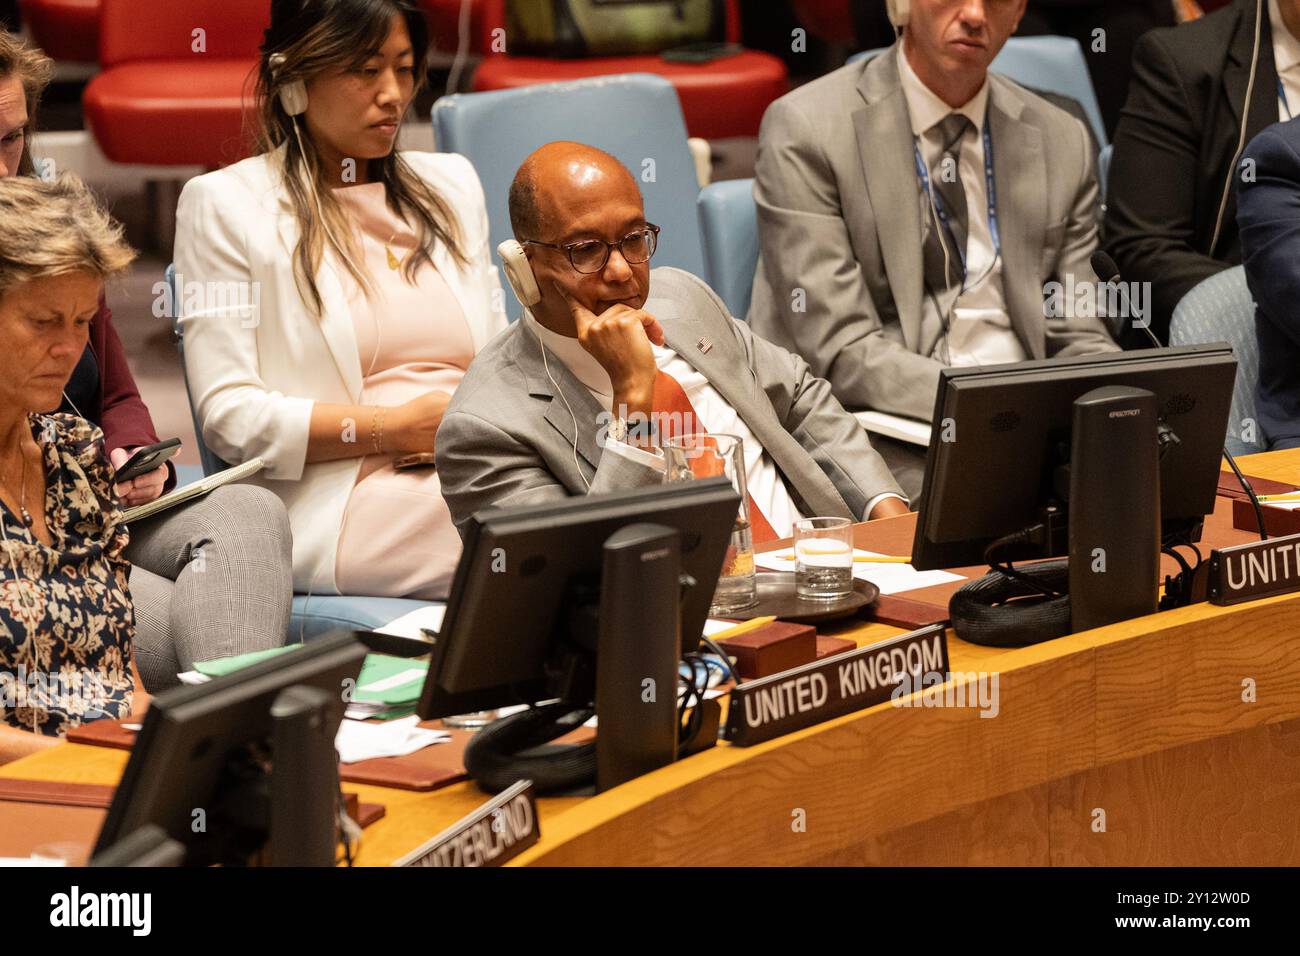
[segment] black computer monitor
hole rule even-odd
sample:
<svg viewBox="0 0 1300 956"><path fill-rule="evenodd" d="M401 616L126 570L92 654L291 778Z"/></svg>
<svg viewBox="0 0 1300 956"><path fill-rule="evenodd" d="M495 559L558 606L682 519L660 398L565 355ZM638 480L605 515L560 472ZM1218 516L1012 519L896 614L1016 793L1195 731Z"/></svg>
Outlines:
<svg viewBox="0 0 1300 956"><path fill-rule="evenodd" d="M552 699L592 700L590 659L594 656L605 542L618 531L632 524L651 523L679 531L681 538L681 568L689 583L680 591L680 651L697 648L735 522L740 500L727 478L710 478L611 494L577 497L547 505L479 511L470 521L417 713L426 719Z"/></svg>
<svg viewBox="0 0 1300 956"><path fill-rule="evenodd" d="M367 648L349 632L338 632L201 685L174 688L153 697L98 839L96 853L103 853L151 823L185 846L187 865L240 864L254 860L279 865L333 865L337 840L339 785L334 740L346 706L345 691L356 682Z"/></svg>
<svg viewBox="0 0 1300 956"><path fill-rule="evenodd" d="M1061 466L1069 464L1075 400L1097 388L1114 385L1146 389L1156 396L1161 421L1177 439L1165 442L1159 465L1159 509L1165 542L1198 541L1204 516L1213 511L1237 363L1228 344L1217 344L1085 356L998 366L944 369L940 374L912 559L919 570L980 565L990 542L1039 523L1044 506L1057 505L1068 521L1068 506L1062 499ZM1010 549L1004 557L1021 560L1059 556L1068 553L1063 521L1054 539L1042 547Z"/></svg>

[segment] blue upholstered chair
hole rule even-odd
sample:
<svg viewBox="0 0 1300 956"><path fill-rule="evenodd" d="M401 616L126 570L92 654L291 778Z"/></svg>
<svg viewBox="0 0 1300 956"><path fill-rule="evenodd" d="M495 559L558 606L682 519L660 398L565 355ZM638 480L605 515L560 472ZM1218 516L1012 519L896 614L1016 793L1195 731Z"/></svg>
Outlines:
<svg viewBox="0 0 1300 956"><path fill-rule="evenodd" d="M202 467L203 476L211 475L228 468L228 464L216 456L205 444L195 402L189 387L184 358L184 345L182 329L177 321L175 305L178 301L178 291L175 284L175 264L168 264L165 273L165 280L168 286L172 311L169 316L173 323L173 331L180 359L187 399L191 412L196 444Z"/></svg>
<svg viewBox="0 0 1300 956"><path fill-rule="evenodd" d="M1101 151L1098 158L1097 171L1101 202L1105 205L1107 193L1108 177L1114 150L1113 144L1108 144Z"/></svg>
<svg viewBox="0 0 1300 956"><path fill-rule="evenodd" d="M176 473L177 479L177 488L183 487L199 480L204 477L204 472L201 465L178 465L173 462L173 467Z"/></svg>
<svg viewBox="0 0 1300 956"><path fill-rule="evenodd" d="M402 615L436 602L384 597L342 595L296 594L293 601L293 607L287 642L310 641L338 628L372 630ZM172 318L187 396L191 409L196 442L203 465L202 473L205 477L230 466L215 456L204 442L196 408L185 371L182 330L173 311ZM172 302L177 303L174 266L168 265L165 279L172 290ZM186 484L200 476L188 471L184 480L178 467L178 484Z"/></svg>
<svg viewBox="0 0 1300 956"><path fill-rule="evenodd" d="M1079 103L1087 116L1100 146L1104 148L1108 141L1098 101L1090 77L1082 49L1074 38L1056 36L1033 36L1029 37L1011 37L989 68L1024 86L1071 97ZM848 63L877 55L884 50L871 50L852 56Z"/></svg>
<svg viewBox="0 0 1300 956"><path fill-rule="evenodd" d="M1265 451L1256 416L1255 392L1259 371L1258 346L1255 331L1255 305L1247 285L1243 267L1237 266L1216 274L1198 284L1179 301L1172 316L1170 330L1170 345L1183 345L1226 342L1232 347L1238 363L1225 446L1234 456Z"/></svg>
<svg viewBox="0 0 1300 956"><path fill-rule="evenodd" d="M752 193L754 179L738 179L711 183L699 192L698 209L704 256L704 279L723 300L734 317L745 320L749 306L753 281L759 254L756 208Z"/></svg>
<svg viewBox="0 0 1300 956"><path fill-rule="evenodd" d="M479 175L485 192L492 249L512 235L508 213L508 191L518 167L526 156L548 141L571 140L596 146L614 155L635 175L644 198L647 218L663 229L653 265L677 267L702 276L704 265L695 206L699 188L680 105L671 82L650 74L626 74L569 82L537 85L516 89L445 96L434 102L432 118L437 149L468 156ZM509 299L506 311L516 316L517 304Z"/></svg>

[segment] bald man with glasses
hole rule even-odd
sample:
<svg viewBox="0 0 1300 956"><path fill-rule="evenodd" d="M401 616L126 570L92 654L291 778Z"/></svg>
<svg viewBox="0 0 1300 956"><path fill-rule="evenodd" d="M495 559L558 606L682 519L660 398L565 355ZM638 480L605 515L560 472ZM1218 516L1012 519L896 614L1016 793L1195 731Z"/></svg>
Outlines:
<svg viewBox="0 0 1300 956"><path fill-rule="evenodd" d="M542 503L574 495L616 491L663 483L664 456L656 443L666 435L701 432L739 436L744 440L748 492L763 521L754 520L755 540L788 536L800 517L832 515L861 520L905 513L901 490L862 429L802 359L754 335L700 279L678 269L650 267L660 229L647 221L636 179L615 158L591 146L560 142L546 145L524 160L510 191L511 224L539 297L519 320L480 351L450 403L436 438L436 459L445 499L459 529L478 509Z"/></svg>

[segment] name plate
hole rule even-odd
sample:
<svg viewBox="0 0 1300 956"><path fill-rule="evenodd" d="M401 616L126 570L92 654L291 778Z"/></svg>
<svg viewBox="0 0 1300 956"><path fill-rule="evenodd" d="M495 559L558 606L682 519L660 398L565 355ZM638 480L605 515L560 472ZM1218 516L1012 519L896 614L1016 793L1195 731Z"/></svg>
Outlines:
<svg viewBox="0 0 1300 956"><path fill-rule="evenodd" d="M1300 590L1300 533L1213 550L1210 557L1207 585L1207 599L1212 604L1224 606Z"/></svg>
<svg viewBox="0 0 1300 956"><path fill-rule="evenodd" d="M398 867L473 867L500 866L537 842L541 836L532 781L524 780L515 784L393 864Z"/></svg>
<svg viewBox="0 0 1300 956"><path fill-rule="evenodd" d="M936 672L947 676L949 669L945 624L935 624L888 640L738 685L730 693L727 736L733 745L748 746L889 700L898 682L908 677L919 687L921 675Z"/></svg>

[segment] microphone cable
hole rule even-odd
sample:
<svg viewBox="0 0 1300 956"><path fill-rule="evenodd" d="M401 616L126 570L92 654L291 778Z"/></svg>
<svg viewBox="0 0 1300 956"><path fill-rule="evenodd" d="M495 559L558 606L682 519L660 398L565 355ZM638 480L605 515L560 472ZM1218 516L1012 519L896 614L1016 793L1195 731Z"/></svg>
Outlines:
<svg viewBox="0 0 1300 956"><path fill-rule="evenodd" d="M1237 464L1235 458L1225 445L1222 452L1236 478L1242 487L1251 503L1256 518L1261 540L1268 540L1262 508L1256 492ZM1099 279L1108 285L1120 279L1120 271L1112 256L1100 249L1096 249L1090 259L1090 264ZM1152 343L1152 348L1159 349L1169 348L1160 342L1150 330L1148 322L1134 325L1143 331ZM1131 314L1132 310L1127 290L1120 281L1118 288L1125 298L1125 306Z"/></svg>

